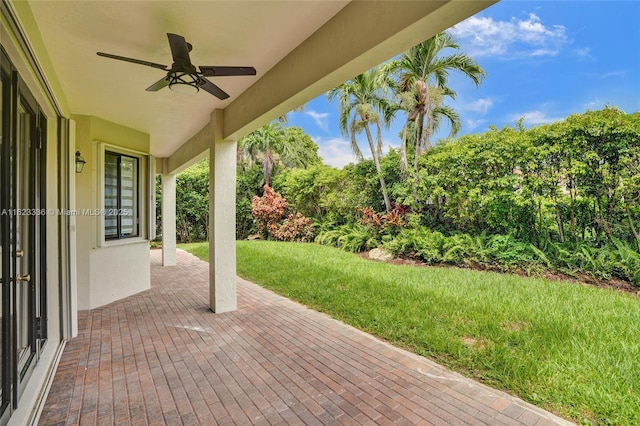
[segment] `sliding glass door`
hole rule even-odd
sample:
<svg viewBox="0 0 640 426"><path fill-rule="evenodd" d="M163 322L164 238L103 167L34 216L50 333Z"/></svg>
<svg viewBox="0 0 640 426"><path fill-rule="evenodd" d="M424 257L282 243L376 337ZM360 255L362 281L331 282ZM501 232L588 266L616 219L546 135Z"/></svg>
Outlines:
<svg viewBox="0 0 640 426"><path fill-rule="evenodd" d="M6 390L9 386L9 377L6 370L8 366L5 360L10 343L9 318L10 304L7 296L9 284L4 282L9 270L9 258L7 251L9 238L8 229L8 216L3 214L3 210L8 204L8 179L9 159L7 146L10 118L6 107L9 103L9 79L5 69L2 65L5 61L4 52L0 52L0 159L0 324L0 419L5 419L7 415L9 398L5 397Z"/></svg>
<svg viewBox="0 0 640 426"><path fill-rule="evenodd" d="M5 422L12 410L16 408L46 340L46 291L44 254L46 213L44 201L45 152L44 148L46 121L33 97L24 86L17 73L11 66L4 52L0 51L1 75L0 79L2 127L0 134L0 302L1 329L0 368L1 379L0 400L0 423Z"/></svg>

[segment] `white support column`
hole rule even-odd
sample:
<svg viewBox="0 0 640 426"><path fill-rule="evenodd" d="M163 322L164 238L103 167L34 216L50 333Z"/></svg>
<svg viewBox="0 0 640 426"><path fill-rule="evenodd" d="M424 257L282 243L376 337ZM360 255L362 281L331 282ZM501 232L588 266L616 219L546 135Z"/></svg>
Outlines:
<svg viewBox="0 0 640 426"><path fill-rule="evenodd" d="M172 266L176 265L176 174L163 174L162 177L162 266Z"/></svg>
<svg viewBox="0 0 640 426"><path fill-rule="evenodd" d="M219 313L237 310L236 283L235 218L236 178L236 170L237 146L236 141L224 141L222 136L223 110L215 109L210 117L213 130L213 136L209 150L210 161L209 202L209 257L210 279L210 307L213 312Z"/></svg>

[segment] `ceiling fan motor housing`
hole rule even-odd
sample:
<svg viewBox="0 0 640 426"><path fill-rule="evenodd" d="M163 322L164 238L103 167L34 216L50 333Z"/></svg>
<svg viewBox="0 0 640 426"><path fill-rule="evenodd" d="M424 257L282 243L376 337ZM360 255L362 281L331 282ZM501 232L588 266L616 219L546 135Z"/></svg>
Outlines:
<svg viewBox="0 0 640 426"><path fill-rule="evenodd" d="M203 76L237 76L256 75L256 70L252 67L222 66L201 66L199 71L191 62L189 54L193 46L178 34L167 33L173 60L171 68L152 62L119 56L101 52L96 52L100 56L143 65L167 71L166 76L150 86L145 90L154 92L168 86L172 91L187 93L197 93L200 88L222 100L229 98L229 95L220 88L208 80Z"/></svg>

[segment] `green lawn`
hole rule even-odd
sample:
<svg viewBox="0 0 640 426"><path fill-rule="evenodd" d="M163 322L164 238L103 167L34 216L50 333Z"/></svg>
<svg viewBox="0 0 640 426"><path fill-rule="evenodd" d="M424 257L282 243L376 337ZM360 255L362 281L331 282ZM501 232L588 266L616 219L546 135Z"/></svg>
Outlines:
<svg viewBox="0 0 640 426"><path fill-rule="evenodd" d="M560 415L583 423L640 425L640 299L632 295L570 283L453 268L428 268L392 265L364 260L356 255L321 245L262 241L237 241L237 263L238 275L400 346L429 357L466 375L513 394ZM207 244L190 244L179 246L208 261Z"/></svg>

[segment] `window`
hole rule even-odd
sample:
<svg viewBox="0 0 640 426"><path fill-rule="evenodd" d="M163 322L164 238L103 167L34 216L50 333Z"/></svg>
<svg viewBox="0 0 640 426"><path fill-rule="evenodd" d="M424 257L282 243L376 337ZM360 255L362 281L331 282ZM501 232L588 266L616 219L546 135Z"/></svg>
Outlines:
<svg viewBox="0 0 640 426"><path fill-rule="evenodd" d="M153 222L150 218L150 188L153 188L152 178L155 178L153 165L154 161L147 153L95 140L97 147L97 178L96 185L98 189L94 203L96 224L96 247L102 247L138 243L142 240L147 239L150 234L149 227Z"/></svg>
<svg viewBox="0 0 640 426"><path fill-rule="evenodd" d="M109 151L105 151L104 184L104 240L115 240L139 236L140 219L139 214L139 157Z"/></svg>

